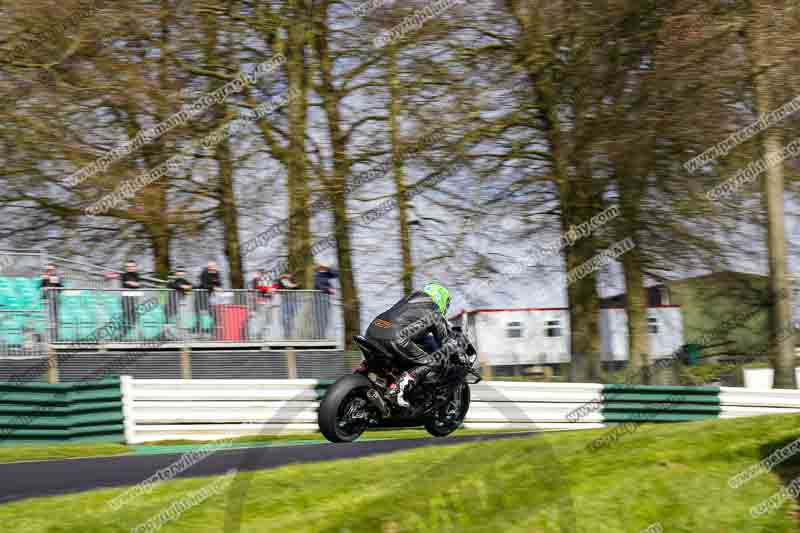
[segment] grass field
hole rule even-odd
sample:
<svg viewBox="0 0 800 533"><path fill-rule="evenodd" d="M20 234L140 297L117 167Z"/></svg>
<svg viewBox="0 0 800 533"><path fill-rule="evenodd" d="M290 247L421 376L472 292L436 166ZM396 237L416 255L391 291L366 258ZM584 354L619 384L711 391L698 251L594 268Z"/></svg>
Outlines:
<svg viewBox="0 0 800 533"><path fill-rule="evenodd" d="M390 455L240 474L231 485L164 524L160 532L299 531L398 533L404 531L639 532L658 523L664 532L748 532L779 533L797 531L793 500L782 503L779 509L752 519L750 509L778 491L782 485L777 472L766 473L733 490L727 480L800 435L800 414L764 417L641 427L612 445L595 452L587 451L586 443L609 430L546 434L507 440L417 450ZM24 501L0 506L0 521L5 532L127 532L155 517L192 492L210 490L213 477L165 482L114 512L106 507L107 502L124 491L116 489ZM241 502L241 530L231 527L239 522L234 511L226 528L226 504ZM796 470L798 461L789 461L782 466Z"/></svg>

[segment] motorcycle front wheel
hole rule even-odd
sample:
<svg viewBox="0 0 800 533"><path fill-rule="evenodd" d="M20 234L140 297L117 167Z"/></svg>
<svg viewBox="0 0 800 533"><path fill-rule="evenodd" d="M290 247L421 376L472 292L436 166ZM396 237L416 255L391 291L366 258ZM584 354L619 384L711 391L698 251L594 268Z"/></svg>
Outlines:
<svg viewBox="0 0 800 533"><path fill-rule="evenodd" d="M446 404L440 408L431 416L425 422L425 429L432 435L438 437L444 437L450 434L461 426L467 414L469 408L471 395L468 383L462 383L459 390L457 389Z"/></svg>
<svg viewBox="0 0 800 533"><path fill-rule="evenodd" d="M357 439L367 428L369 424L369 401L367 397L367 392L373 385L364 375L354 374L340 378L330 387L320 405L318 415L318 424L323 435L331 442L351 442Z"/></svg>

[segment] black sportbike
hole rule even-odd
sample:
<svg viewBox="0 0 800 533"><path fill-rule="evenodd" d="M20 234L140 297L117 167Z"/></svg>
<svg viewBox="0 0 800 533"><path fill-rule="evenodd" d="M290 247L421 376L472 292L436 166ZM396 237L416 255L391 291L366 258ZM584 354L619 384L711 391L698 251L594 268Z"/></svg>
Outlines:
<svg viewBox="0 0 800 533"><path fill-rule="evenodd" d="M424 382L415 384L405 396L410 406L404 408L396 405L393 386L406 368L380 346L361 336L355 336L355 341L363 353L365 370L344 376L336 381L328 390L319 408L318 421L321 432L330 442L353 442L369 427L413 427L423 425L430 434L439 437L447 436L461 426L469 408L470 402L470 385L482 380L475 368L477 354L473 346L467 342L466 354L453 355L436 377L429 375ZM460 328L454 328L457 335L462 335Z"/></svg>

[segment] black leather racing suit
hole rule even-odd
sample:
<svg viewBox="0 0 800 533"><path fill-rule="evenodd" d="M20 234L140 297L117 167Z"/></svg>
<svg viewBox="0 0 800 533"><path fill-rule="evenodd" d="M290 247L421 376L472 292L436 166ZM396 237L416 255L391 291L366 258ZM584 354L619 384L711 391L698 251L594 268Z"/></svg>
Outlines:
<svg viewBox="0 0 800 533"><path fill-rule="evenodd" d="M447 322L430 296L420 291L415 291L395 304L389 309L375 318L366 331L366 338L379 344L408 368L407 372L420 383L432 372L439 372L444 369L448 361L446 355L451 347L456 342ZM439 348L435 353L427 353L420 345L428 334L433 334Z"/></svg>

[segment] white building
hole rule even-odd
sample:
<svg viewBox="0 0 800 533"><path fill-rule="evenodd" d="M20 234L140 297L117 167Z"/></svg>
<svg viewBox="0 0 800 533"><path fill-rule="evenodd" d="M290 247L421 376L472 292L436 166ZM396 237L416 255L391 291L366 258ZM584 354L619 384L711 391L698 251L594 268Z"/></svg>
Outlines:
<svg viewBox="0 0 800 533"><path fill-rule="evenodd" d="M450 319L451 323L459 324L475 345L481 361L493 366L514 365L559 365L570 362L569 315L567 308L513 308L509 309L479 309L462 311ZM683 326L680 305L659 304L648 307L648 326L650 337L650 355L655 358L668 356L684 345ZM602 359L610 366L623 366L628 357L627 319L624 307L611 305L601 308L599 319L600 336L603 350Z"/></svg>

